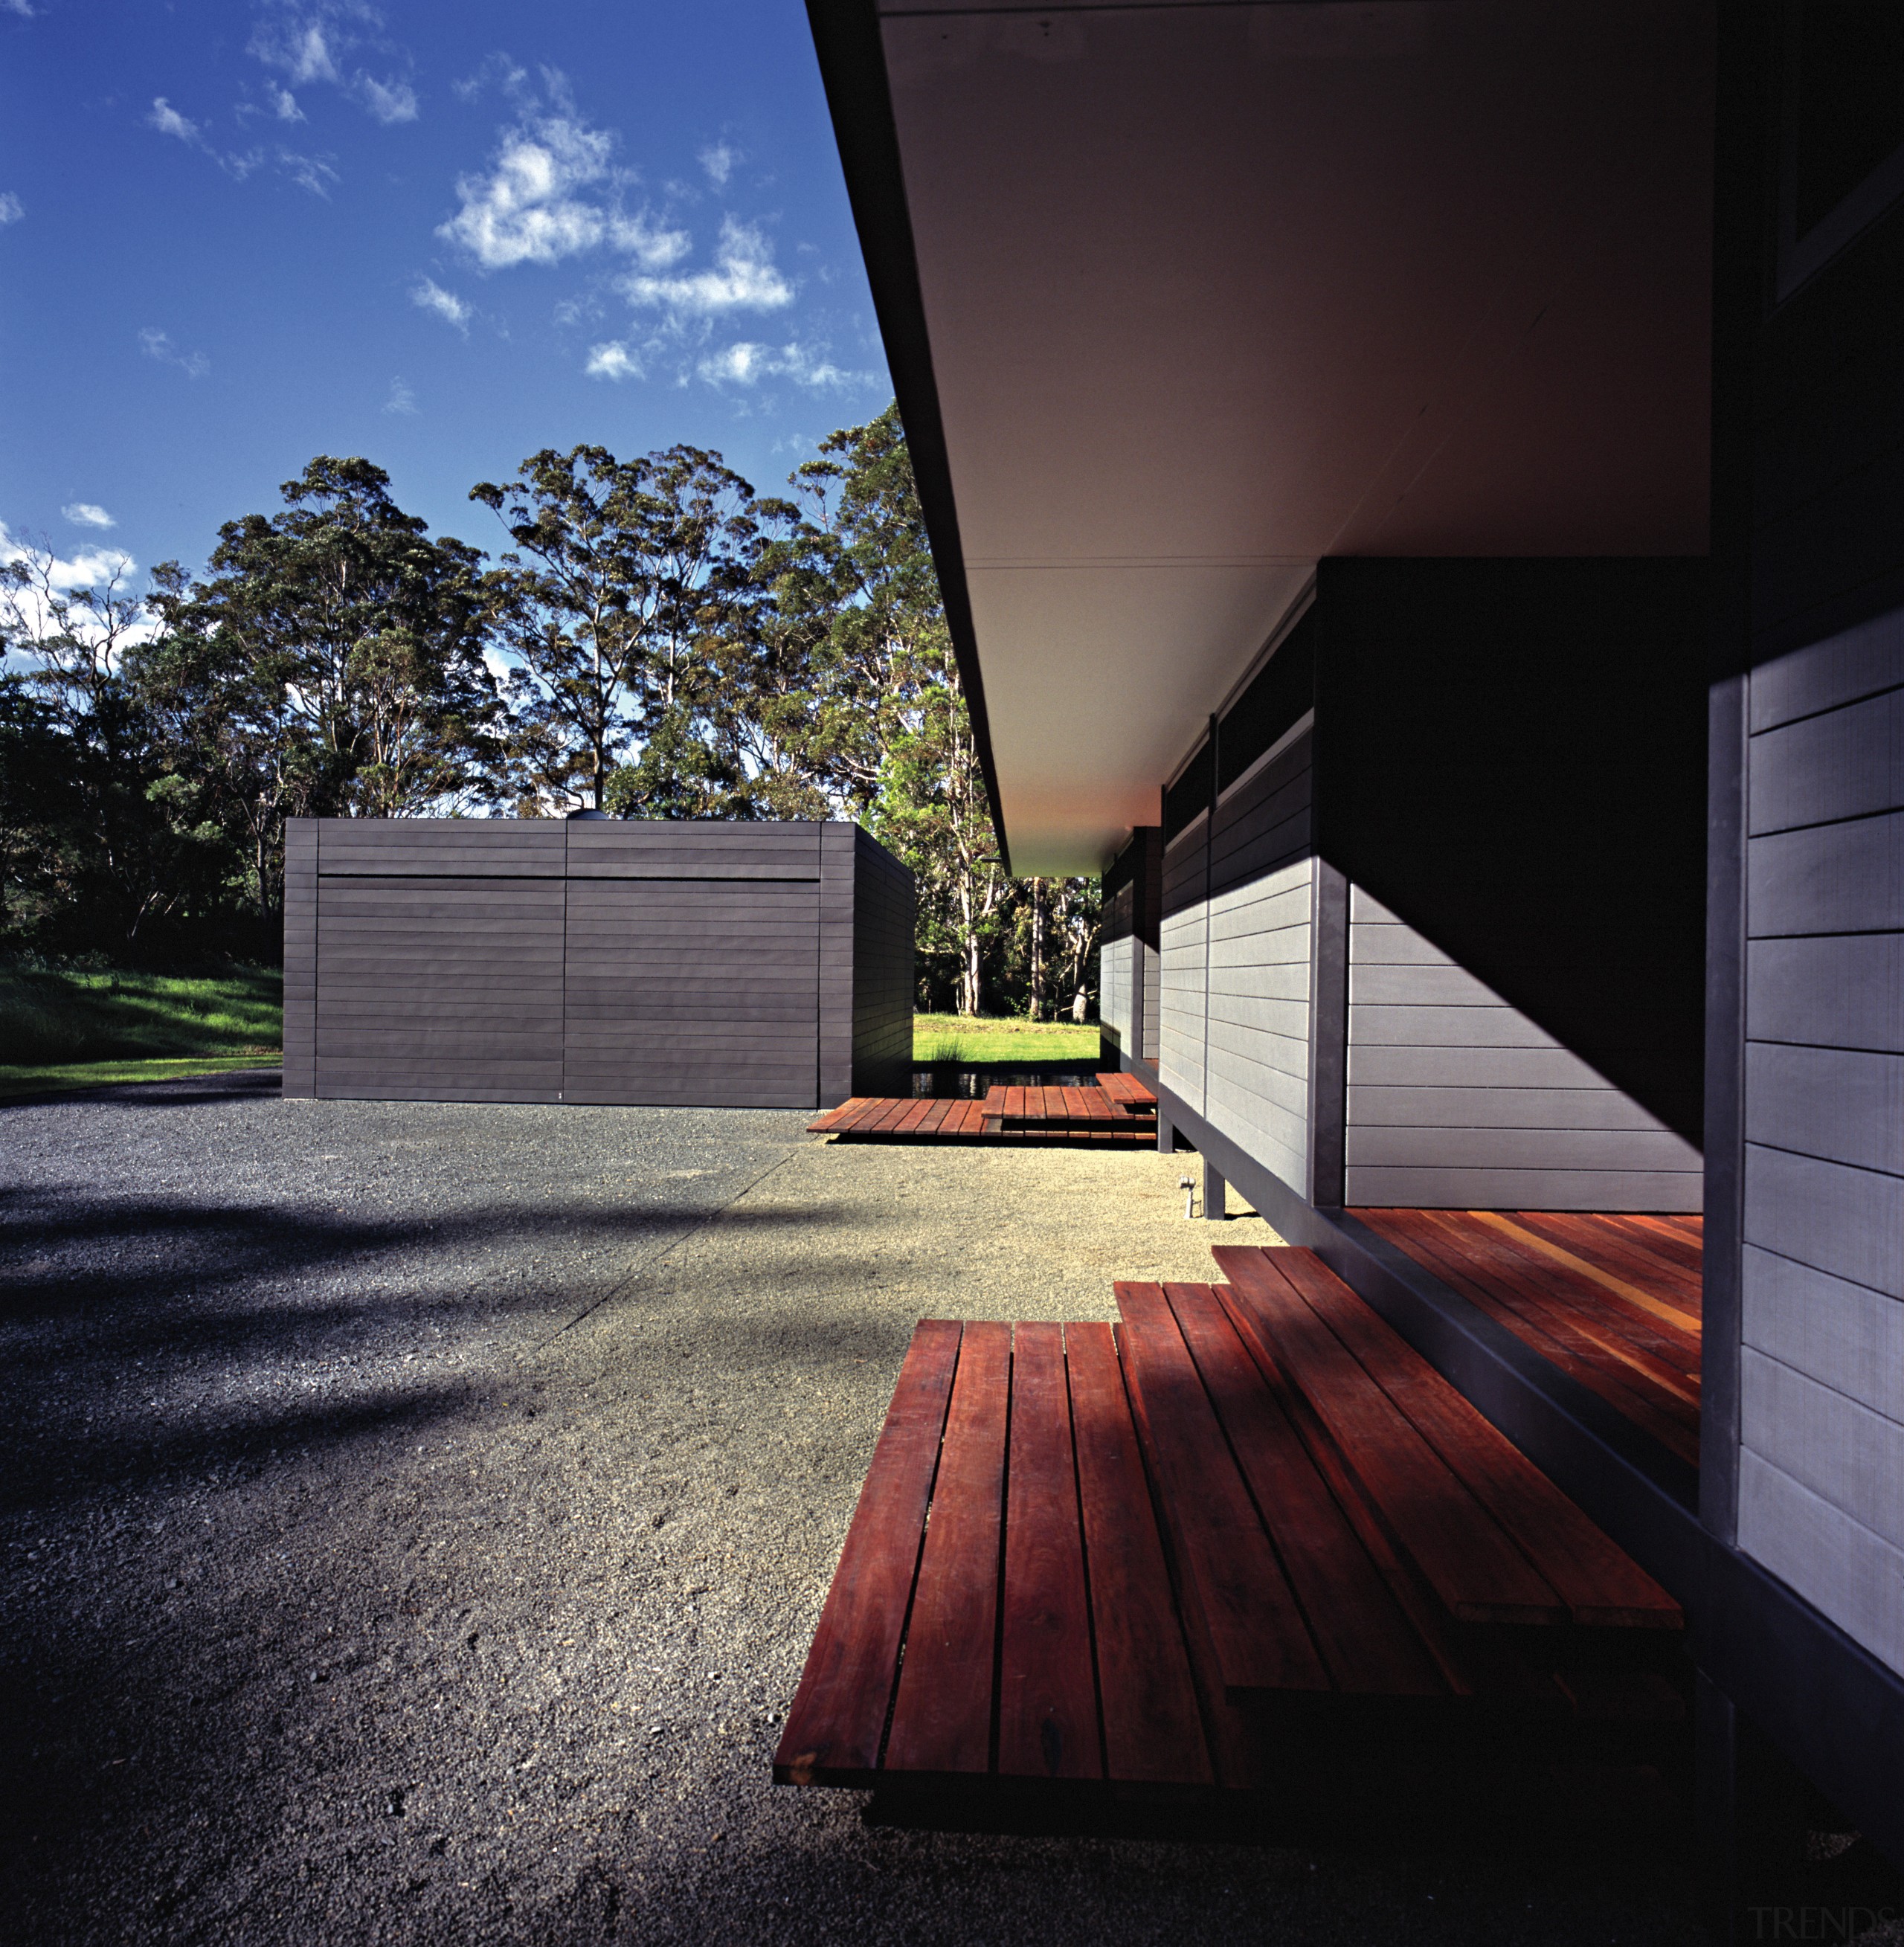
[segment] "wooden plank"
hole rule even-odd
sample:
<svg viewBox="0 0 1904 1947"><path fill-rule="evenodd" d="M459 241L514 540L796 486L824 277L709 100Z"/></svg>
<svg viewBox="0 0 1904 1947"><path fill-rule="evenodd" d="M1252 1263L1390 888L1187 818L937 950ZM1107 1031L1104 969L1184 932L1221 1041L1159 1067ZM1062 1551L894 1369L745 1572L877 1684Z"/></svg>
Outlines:
<svg viewBox="0 0 1904 1947"><path fill-rule="evenodd" d="M1466 1621L1545 1624L1567 1620L1568 1608L1466 1486L1301 1296L1283 1269L1283 1252L1262 1252L1243 1280L1233 1277L1244 1312L1258 1324L1277 1366L1308 1402L1404 1549L1451 1615Z"/></svg>
<svg viewBox="0 0 1904 1947"><path fill-rule="evenodd" d="M1120 1282L1115 1287L1121 1318L1125 1368L1150 1464L1176 1549L1180 1575L1192 1581L1218 1663L1224 1695L1232 1700L1258 1692L1326 1692L1330 1682L1160 1286Z"/></svg>
<svg viewBox="0 0 1904 1947"><path fill-rule="evenodd" d="M991 1769L994 1664L999 1613L1000 1528L1002 1521L1012 1332L1006 1323L976 1323L965 1325L933 1498L885 1760L887 1774L983 1775Z"/></svg>
<svg viewBox="0 0 1904 1947"><path fill-rule="evenodd" d="M1616 1215L1515 1211L1508 1214L1518 1228L1562 1246L1580 1258L1649 1294L1667 1308L1664 1317L1676 1329L1698 1336L1702 1293L1701 1274L1670 1255L1665 1241L1635 1224L1627 1227Z"/></svg>
<svg viewBox="0 0 1904 1947"><path fill-rule="evenodd" d="M1683 1620L1677 1604L1450 1384L1320 1261L1287 1252L1277 1261L1283 1275L1522 1551L1580 1624L1678 1627ZM1261 1276L1255 1247L1217 1246L1212 1254L1237 1289L1245 1289Z"/></svg>
<svg viewBox="0 0 1904 1947"><path fill-rule="evenodd" d="M1669 1303L1643 1286L1592 1261L1541 1230L1534 1228L1501 1212L1478 1211L1469 1213L1472 1219L1488 1227L1518 1252L1535 1252L1567 1275L1568 1289L1577 1291L1581 1280L1620 1307L1631 1308L1639 1317L1627 1323L1630 1334L1643 1322L1648 1329L1637 1334L1636 1342L1649 1346L1663 1359L1682 1362L1677 1370L1697 1373L1700 1335L1690 1329L1684 1309Z"/></svg>
<svg viewBox="0 0 1904 1947"><path fill-rule="evenodd" d="M1703 1218L1656 1213L1600 1213L1603 1223L1642 1240L1645 1247L1688 1271L1696 1283L1703 1283Z"/></svg>
<svg viewBox="0 0 1904 1947"><path fill-rule="evenodd" d="M1098 1779L1104 1774L1062 1326L1052 1323L1019 1323L1014 1330L998 1692L998 1769L1000 1775Z"/></svg>
<svg viewBox="0 0 1904 1947"><path fill-rule="evenodd" d="M1079 1496L1085 1536L1094 1650L1100 1685L1107 1773L1113 1781L1185 1786L1209 1784L1213 1777L1175 1602L1110 1328L1101 1322L1064 1327Z"/></svg>
<svg viewBox="0 0 1904 1947"><path fill-rule="evenodd" d="M824 1113L806 1126L810 1133L830 1133L850 1126L866 1106L868 1098L856 1097Z"/></svg>
<svg viewBox="0 0 1904 1947"><path fill-rule="evenodd" d="M1608 1300L1627 1295L1608 1289L1611 1282L1603 1273L1584 1283L1571 1255L1542 1240L1525 1237L1494 1212L1436 1214L1444 1234L1460 1237L1469 1259L1495 1272L1503 1289L1512 1289L1526 1307L1538 1308L1544 1318L1564 1317L1580 1335L1614 1354L1638 1376L1672 1398L1695 1425L1698 1391L1698 1340L1696 1334L1657 1326L1649 1316Z"/></svg>
<svg viewBox="0 0 1904 1947"><path fill-rule="evenodd" d="M1345 1694L1392 1697L1446 1696L1449 1689L1419 1636L1404 1617L1255 1361L1246 1350L1214 1289L1210 1286L1172 1283L1163 1289L1335 1685Z"/></svg>
<svg viewBox="0 0 1904 1947"><path fill-rule="evenodd" d="M1466 1254L1460 1232L1445 1231L1436 1221L1442 1213L1429 1211L1358 1209L1354 1214L1551 1362L1599 1395L1670 1450L1696 1466L1698 1448L1695 1426L1689 1424L1683 1401L1649 1384L1643 1376L1580 1332L1561 1308L1531 1305L1515 1295L1515 1287Z"/></svg>
<svg viewBox="0 0 1904 1947"><path fill-rule="evenodd" d="M918 1564L945 1420L959 1356L961 1329L955 1321L924 1320L916 1326L773 1762L774 1779L782 1783L870 1784L874 1781Z"/></svg>

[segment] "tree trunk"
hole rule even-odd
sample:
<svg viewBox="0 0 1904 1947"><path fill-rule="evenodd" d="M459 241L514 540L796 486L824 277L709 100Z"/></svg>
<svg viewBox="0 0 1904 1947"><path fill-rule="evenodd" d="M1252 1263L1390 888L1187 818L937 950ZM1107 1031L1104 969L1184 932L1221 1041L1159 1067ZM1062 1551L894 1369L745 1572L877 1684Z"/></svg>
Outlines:
<svg viewBox="0 0 1904 1947"><path fill-rule="evenodd" d="M1029 881L1031 907L1030 924L1031 966L1029 1017L1035 1022L1044 1018L1045 961L1044 958L1045 913L1042 881L1035 878Z"/></svg>

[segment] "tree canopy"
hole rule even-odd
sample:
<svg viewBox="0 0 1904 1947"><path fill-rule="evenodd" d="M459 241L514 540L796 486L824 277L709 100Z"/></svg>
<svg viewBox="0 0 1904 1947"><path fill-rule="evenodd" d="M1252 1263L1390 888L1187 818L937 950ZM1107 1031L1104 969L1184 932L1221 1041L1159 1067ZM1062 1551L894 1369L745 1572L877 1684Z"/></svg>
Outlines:
<svg viewBox="0 0 1904 1947"><path fill-rule="evenodd" d="M227 522L200 576L165 563L138 595L118 576L76 592L60 587L51 547L30 546L0 570L0 633L10 670L0 680L0 950L141 957L265 952L282 910L283 823L287 816L553 816L581 807L633 818L856 818L912 866L918 886L920 1004L964 1011L1052 1011L1091 982L1098 906L1094 881L1012 881L1005 874L897 409L829 436L776 497L762 497L715 453L684 444L624 461L599 444L532 453L511 478L471 490L501 530L494 558L402 511L385 472L367 458L318 456L281 489L281 507Z"/></svg>

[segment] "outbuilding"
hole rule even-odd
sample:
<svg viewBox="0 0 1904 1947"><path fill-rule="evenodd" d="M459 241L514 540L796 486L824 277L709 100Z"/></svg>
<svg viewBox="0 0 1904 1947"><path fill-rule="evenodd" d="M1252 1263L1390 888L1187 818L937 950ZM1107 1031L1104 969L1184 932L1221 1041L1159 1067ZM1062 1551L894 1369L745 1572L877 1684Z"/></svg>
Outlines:
<svg viewBox="0 0 1904 1947"><path fill-rule="evenodd" d="M568 819L291 819L286 829L284 1094L324 1097L803 1108L832 1107L855 1093L899 1093L909 1074L913 970L912 873L853 822L643 822L586 817Z"/></svg>

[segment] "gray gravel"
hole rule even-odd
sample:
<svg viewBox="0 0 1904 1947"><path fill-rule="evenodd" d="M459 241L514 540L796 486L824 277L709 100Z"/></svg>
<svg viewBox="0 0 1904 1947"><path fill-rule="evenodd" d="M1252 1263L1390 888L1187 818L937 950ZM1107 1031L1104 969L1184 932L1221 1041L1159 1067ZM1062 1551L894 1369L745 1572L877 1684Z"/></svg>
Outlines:
<svg viewBox="0 0 1904 1947"><path fill-rule="evenodd" d="M1614 1852L1342 1841L1322 1847L952 1836L866 1824L859 1794L775 1791L767 1764L913 1319L921 1315L1110 1317L1112 1275L1207 1276L1209 1229L1181 1220L1181 1158L837 1147L782 1113L281 1102L266 1081L226 1077L0 1110L0 1750L10 1828L0 1853L0 1934L29 1942L689 1942L1683 1941L1695 1938L1688 1878L1670 1845Z"/></svg>

